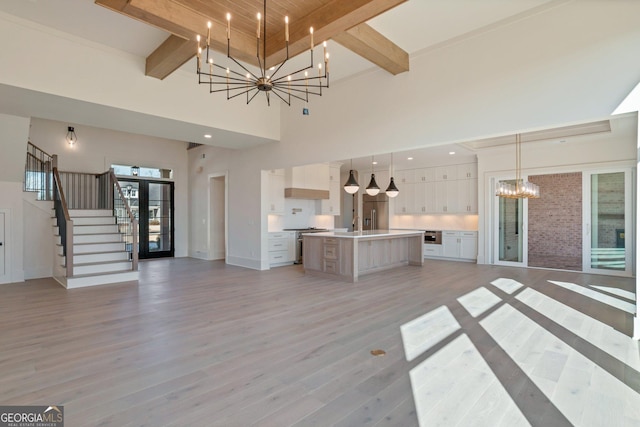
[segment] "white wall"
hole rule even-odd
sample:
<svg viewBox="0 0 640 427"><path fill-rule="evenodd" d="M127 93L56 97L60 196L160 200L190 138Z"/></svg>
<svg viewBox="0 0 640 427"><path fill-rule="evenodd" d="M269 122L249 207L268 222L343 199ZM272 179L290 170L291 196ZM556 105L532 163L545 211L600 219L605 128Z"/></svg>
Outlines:
<svg viewBox="0 0 640 427"><path fill-rule="evenodd" d="M173 169L175 192L175 257L183 257L188 255L188 213L189 209L188 186L188 165L187 144L183 142L103 129L80 125L75 127L79 142L71 148L65 141L68 126L74 123L65 123L49 120L33 118L29 135L32 143L49 153L58 155L58 166L60 171L70 171L99 173L108 170L112 164L134 165L167 169Z"/></svg>
<svg viewBox="0 0 640 427"><path fill-rule="evenodd" d="M23 186L24 168L29 130L29 118L0 114L0 169L0 210L7 210L11 218L5 230L5 261L10 270L7 282L20 282L24 280L23 208Z"/></svg>

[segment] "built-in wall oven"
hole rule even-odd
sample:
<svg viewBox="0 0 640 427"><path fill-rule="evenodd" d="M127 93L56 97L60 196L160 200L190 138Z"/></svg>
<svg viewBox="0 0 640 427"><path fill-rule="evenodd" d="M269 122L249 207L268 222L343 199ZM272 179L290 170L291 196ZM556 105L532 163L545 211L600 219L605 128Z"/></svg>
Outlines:
<svg viewBox="0 0 640 427"><path fill-rule="evenodd" d="M424 236L424 243L427 244L441 244L442 242L442 231L428 230L426 230Z"/></svg>

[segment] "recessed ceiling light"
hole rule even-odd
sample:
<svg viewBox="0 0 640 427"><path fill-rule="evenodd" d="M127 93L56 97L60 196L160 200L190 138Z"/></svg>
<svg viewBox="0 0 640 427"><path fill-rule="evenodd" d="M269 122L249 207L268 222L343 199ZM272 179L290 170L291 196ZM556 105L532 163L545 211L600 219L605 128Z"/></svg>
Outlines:
<svg viewBox="0 0 640 427"><path fill-rule="evenodd" d="M379 163L377 161L373 161L372 163L373 165L377 165Z"/></svg>
<svg viewBox="0 0 640 427"><path fill-rule="evenodd" d="M450 150L449 155L454 155L457 153L455 151L451 151Z"/></svg>
<svg viewBox="0 0 640 427"><path fill-rule="evenodd" d="M413 157L408 157L407 160L413 160Z"/></svg>
<svg viewBox="0 0 640 427"><path fill-rule="evenodd" d="M204 137L208 139L212 138L212 135L208 134L205 134Z"/></svg>

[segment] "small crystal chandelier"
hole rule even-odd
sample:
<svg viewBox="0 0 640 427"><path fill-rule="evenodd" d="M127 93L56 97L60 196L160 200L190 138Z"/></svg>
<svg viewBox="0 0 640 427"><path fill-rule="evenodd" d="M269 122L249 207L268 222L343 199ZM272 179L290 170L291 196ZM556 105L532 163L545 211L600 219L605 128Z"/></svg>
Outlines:
<svg viewBox="0 0 640 427"><path fill-rule="evenodd" d="M527 198L539 198L540 196L539 186L535 184L522 179L521 168L521 135L516 133L516 176L515 183L513 184L503 181L499 181L496 187L496 196L506 198L518 199Z"/></svg>
<svg viewBox="0 0 640 427"><path fill-rule="evenodd" d="M197 71L199 84L209 84L209 93L220 92L226 92L228 100L246 94L246 101L248 105L258 93L262 92L266 95L267 104L270 105L270 94L274 94L290 106L292 97L307 102L310 94L321 96L323 88L329 88L329 54L326 49L327 43L323 41L323 63L319 62L317 66L317 75L311 75L314 67L314 29L310 26L310 65L291 73L280 72L285 63L289 60L289 18L285 15L285 37L286 57L282 63L268 69L266 63L267 59L266 50L267 41L266 0L264 0L264 14L257 13L256 50L259 72L254 73L230 55L231 24L231 15L226 13L227 27L226 31L227 41L227 58L243 71L237 71L214 62L210 47L211 32L212 22L207 22L207 31L206 44L201 47L201 36L197 34ZM203 59L205 63L203 69Z"/></svg>

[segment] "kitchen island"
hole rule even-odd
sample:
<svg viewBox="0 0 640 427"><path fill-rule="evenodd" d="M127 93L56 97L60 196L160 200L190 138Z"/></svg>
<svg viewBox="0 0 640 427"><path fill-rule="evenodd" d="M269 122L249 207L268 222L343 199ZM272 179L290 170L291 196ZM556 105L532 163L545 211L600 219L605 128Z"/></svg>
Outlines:
<svg viewBox="0 0 640 427"><path fill-rule="evenodd" d="M308 234L303 234L303 261L304 269L307 274L353 282L357 282L360 276L388 269L410 265L417 266L423 266L423 247L424 233L420 231L392 230L370 230L368 231L342 232L327 232Z"/></svg>

